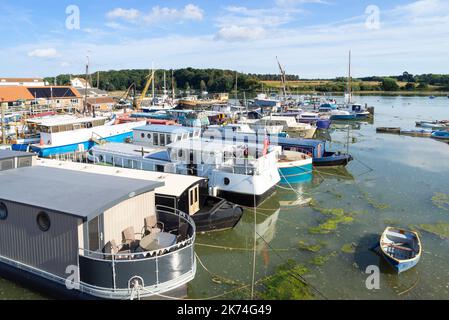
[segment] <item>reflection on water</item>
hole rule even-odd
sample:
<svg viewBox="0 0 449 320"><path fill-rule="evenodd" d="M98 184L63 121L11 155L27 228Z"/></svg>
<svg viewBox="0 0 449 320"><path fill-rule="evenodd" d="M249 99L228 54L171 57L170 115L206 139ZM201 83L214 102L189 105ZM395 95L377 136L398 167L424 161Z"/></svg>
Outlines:
<svg viewBox="0 0 449 320"><path fill-rule="evenodd" d="M207 270L198 264L197 276L189 286L189 298L219 297L224 298L248 299L249 295L245 285L250 285L252 278L254 238L256 242L255 279L259 280L272 275L277 267L292 259L310 270L304 277L327 297L334 299L449 299L449 279L447 272L449 265L449 241L428 233L421 233L424 251L421 261L417 267L399 276L395 274L379 255L371 250L385 227L392 224L405 227L426 223L449 222L449 214L434 204L431 198L437 193L448 193L449 163L449 145L427 138L421 138L376 134L375 128L379 126L395 126L413 130L416 120L445 119L449 117L449 98L430 99L415 97L371 97L360 97L358 102L375 106L376 116L372 123L350 123L348 140L348 124L336 124L329 132L332 142L328 143L331 150L346 150L347 146L355 159L347 168L319 168L314 172L312 181L301 185L295 185L293 190L279 185L276 193L256 210L248 209L237 227L233 230L197 236L196 251ZM351 215L353 222L338 224L335 230L327 234L311 234L309 230L342 213ZM381 271L380 290L367 290L365 286L366 275L365 270L368 265L378 265ZM10 284L0 281L0 290L6 298L16 298L18 293ZM309 244L320 244L320 249L317 253L300 249L299 242ZM348 252L342 249L353 243L355 249ZM314 209L306 204L313 199ZM317 266L317 260L326 262ZM24 297L32 297L21 291Z"/></svg>

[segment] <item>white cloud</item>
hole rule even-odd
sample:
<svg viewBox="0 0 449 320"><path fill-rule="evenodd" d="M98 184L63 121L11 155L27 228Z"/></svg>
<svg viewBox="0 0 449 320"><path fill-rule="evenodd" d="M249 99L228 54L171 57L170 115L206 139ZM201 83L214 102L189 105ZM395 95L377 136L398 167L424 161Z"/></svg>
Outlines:
<svg viewBox="0 0 449 320"><path fill-rule="evenodd" d="M36 49L29 52L28 51L28 55L29 57L44 58L55 58L61 56L55 48L46 48L44 49Z"/></svg>
<svg viewBox="0 0 449 320"><path fill-rule="evenodd" d="M397 14L401 14L408 17L413 18L427 16L439 15L449 11L449 1L445 0L418 0L411 3L405 5L397 6L392 12Z"/></svg>
<svg viewBox="0 0 449 320"><path fill-rule="evenodd" d="M266 32L264 28L258 27L253 27L241 26L231 25L233 26L222 27L215 36L217 40L233 41L256 40L261 39L265 37Z"/></svg>
<svg viewBox="0 0 449 320"><path fill-rule="evenodd" d="M116 19L120 18L128 21L132 21L137 19L140 15L140 12L136 9L130 9L116 8L106 14L109 19Z"/></svg>
<svg viewBox="0 0 449 320"><path fill-rule="evenodd" d="M302 4L310 3L317 4L328 4L330 3L324 0L276 0L276 4L281 7L293 7Z"/></svg>
<svg viewBox="0 0 449 320"><path fill-rule="evenodd" d="M121 19L130 22L142 22L146 24L151 24L172 21L184 22L185 21L201 21L204 17L204 10L198 6L193 4L188 4L181 9L165 7L154 6L149 13L145 13L136 9L127 9L117 8L107 13L107 17L110 19Z"/></svg>

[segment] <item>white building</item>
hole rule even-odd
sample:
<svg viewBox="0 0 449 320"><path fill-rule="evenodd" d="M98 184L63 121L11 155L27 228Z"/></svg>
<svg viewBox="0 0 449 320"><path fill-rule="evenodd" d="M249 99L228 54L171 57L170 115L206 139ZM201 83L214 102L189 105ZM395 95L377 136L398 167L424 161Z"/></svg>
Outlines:
<svg viewBox="0 0 449 320"><path fill-rule="evenodd" d="M40 86L44 86L49 85L41 78L0 78L0 86L34 86L32 87Z"/></svg>

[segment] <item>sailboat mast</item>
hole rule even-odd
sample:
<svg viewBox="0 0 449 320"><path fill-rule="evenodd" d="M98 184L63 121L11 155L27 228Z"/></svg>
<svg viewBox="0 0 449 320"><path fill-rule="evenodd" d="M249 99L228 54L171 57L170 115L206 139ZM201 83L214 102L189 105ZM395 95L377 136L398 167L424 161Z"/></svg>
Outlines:
<svg viewBox="0 0 449 320"><path fill-rule="evenodd" d="M349 68L348 77L348 88L349 100L349 104L352 100L352 84L351 67L351 49L349 52Z"/></svg>
<svg viewBox="0 0 449 320"><path fill-rule="evenodd" d="M88 81L89 63L89 57L87 54L87 61L86 65L85 80L84 96L83 109L83 113L84 115L87 111L87 94L88 84L87 86Z"/></svg>
<svg viewBox="0 0 449 320"><path fill-rule="evenodd" d="M174 72L172 68L171 72L172 88L172 98L174 102L175 97L175 93L174 78Z"/></svg>

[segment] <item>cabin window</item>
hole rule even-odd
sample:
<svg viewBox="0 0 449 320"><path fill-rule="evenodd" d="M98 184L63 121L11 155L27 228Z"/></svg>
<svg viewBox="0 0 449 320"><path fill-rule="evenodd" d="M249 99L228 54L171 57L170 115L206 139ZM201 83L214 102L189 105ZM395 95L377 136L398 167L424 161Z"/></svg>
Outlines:
<svg viewBox="0 0 449 320"><path fill-rule="evenodd" d="M152 136L151 133L148 133L147 135L147 139L151 141L152 140Z"/></svg>
<svg viewBox="0 0 449 320"><path fill-rule="evenodd" d="M49 215L45 212L40 212L37 216L37 220L36 218L37 224L38 226L41 231L46 232L50 229L51 223Z"/></svg>
<svg viewBox="0 0 449 320"><path fill-rule="evenodd" d="M161 134L160 137L160 146L165 146L166 143L165 142L166 138L165 140L165 134Z"/></svg>
<svg viewBox="0 0 449 320"><path fill-rule="evenodd" d="M8 210L5 204L4 203L0 203L0 220L6 220L7 216L8 216Z"/></svg>
<svg viewBox="0 0 449 320"><path fill-rule="evenodd" d="M159 172L164 172L164 166L162 165L156 165L156 171Z"/></svg>
<svg viewBox="0 0 449 320"><path fill-rule="evenodd" d="M89 250L91 251L96 251L100 250L100 224L99 217L95 217L95 218L89 221L88 224Z"/></svg>
<svg viewBox="0 0 449 320"><path fill-rule="evenodd" d="M230 184L230 179L228 178L224 178L224 183L226 186Z"/></svg>
<svg viewBox="0 0 449 320"><path fill-rule="evenodd" d="M141 133L141 137L142 139L145 138L145 133Z"/></svg>
<svg viewBox="0 0 449 320"><path fill-rule="evenodd" d="M172 143L172 136L171 135L167 135L167 145Z"/></svg>
<svg viewBox="0 0 449 320"><path fill-rule="evenodd" d="M13 169L14 165L14 161L11 159L9 160L0 161L0 170L6 170Z"/></svg>
<svg viewBox="0 0 449 320"><path fill-rule="evenodd" d="M189 135L190 138L194 137L193 136L193 132L190 132Z"/></svg>
<svg viewBox="0 0 449 320"><path fill-rule="evenodd" d="M158 134L154 134L153 139L153 145L158 146L159 146L159 138Z"/></svg>
<svg viewBox="0 0 449 320"><path fill-rule="evenodd" d="M20 168L24 167L28 167L32 165L32 162L30 158L19 158L18 161L18 167Z"/></svg>
<svg viewBox="0 0 449 320"><path fill-rule="evenodd" d="M179 150L178 151L178 158L182 158L183 156L183 150L181 149Z"/></svg>
<svg viewBox="0 0 449 320"><path fill-rule="evenodd" d="M103 163L104 159L103 155L99 155L99 156L98 158L101 163L102 161Z"/></svg>

